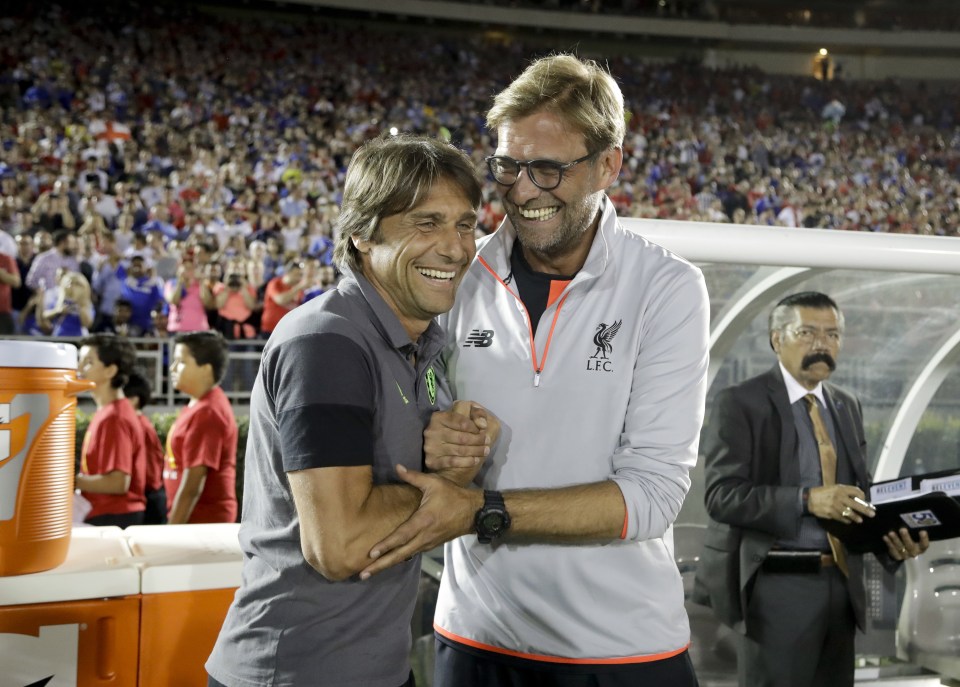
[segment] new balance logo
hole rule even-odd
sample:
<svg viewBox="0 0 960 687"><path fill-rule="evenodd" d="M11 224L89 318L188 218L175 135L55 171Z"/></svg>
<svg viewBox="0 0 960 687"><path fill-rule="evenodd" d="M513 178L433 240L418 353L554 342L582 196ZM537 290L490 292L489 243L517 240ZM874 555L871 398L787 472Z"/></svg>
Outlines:
<svg viewBox="0 0 960 687"><path fill-rule="evenodd" d="M491 347L494 336L494 330L485 330L475 329L470 332L462 347Z"/></svg>

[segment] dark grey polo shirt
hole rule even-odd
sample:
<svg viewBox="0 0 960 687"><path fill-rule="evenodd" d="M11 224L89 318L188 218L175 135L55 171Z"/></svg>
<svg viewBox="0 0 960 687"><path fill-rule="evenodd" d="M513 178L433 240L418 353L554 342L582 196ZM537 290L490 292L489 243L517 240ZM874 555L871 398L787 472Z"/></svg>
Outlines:
<svg viewBox="0 0 960 687"><path fill-rule="evenodd" d="M229 687L299 685L398 687L407 679L411 616L418 591L419 556L361 583L357 578L333 584L306 563L301 553L299 524L286 472L335 466L372 465L375 484L397 481L394 467L399 463L412 470L422 470L422 433L433 411L450 407L451 399L440 357L444 335L434 322L414 345L389 306L365 278L357 276L344 279L337 288L285 315L266 345L251 401L240 542L244 554L243 579L206 668L212 676ZM409 360L415 351L416 369Z"/></svg>

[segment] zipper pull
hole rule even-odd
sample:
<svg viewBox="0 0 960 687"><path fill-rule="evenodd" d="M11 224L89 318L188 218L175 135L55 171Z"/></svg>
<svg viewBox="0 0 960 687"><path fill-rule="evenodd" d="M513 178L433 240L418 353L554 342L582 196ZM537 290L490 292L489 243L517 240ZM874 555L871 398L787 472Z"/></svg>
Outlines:
<svg viewBox="0 0 960 687"><path fill-rule="evenodd" d="M534 380L534 387L539 387L540 379L540 371L536 371L535 373Z"/></svg>

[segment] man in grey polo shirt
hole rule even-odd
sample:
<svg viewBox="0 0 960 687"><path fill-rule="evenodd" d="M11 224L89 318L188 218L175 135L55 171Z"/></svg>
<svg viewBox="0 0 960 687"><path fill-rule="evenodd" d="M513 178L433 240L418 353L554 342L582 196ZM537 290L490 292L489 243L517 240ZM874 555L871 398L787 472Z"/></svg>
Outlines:
<svg viewBox="0 0 960 687"><path fill-rule="evenodd" d="M416 510L424 494L397 480L397 470L421 471L425 428L433 412L447 409L452 401L440 357L444 336L432 318L452 308L456 288L475 254L474 233L482 189L469 157L447 144L421 137L398 137L373 140L354 155L346 179L335 258L347 275L336 288L285 316L267 343L252 395L240 542L245 555L242 581L207 666L211 685L234 687L281 685L396 687L413 684L408 663L411 617L418 590L419 555L374 578L362 580L356 574L371 563L368 551ZM430 479L470 483L480 465L438 470Z"/></svg>

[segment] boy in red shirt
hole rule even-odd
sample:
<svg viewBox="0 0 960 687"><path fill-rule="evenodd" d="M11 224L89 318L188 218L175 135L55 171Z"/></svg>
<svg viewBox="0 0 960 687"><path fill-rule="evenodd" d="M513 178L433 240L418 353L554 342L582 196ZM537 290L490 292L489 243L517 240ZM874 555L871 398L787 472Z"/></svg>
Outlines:
<svg viewBox="0 0 960 687"><path fill-rule="evenodd" d="M81 340L79 358L79 376L97 384L91 393L98 407L84 436L81 458L81 470L76 476L75 484L92 507L84 522L94 525L115 525L121 527L142 524L145 510L145 479L146 461L142 427L131 404L124 395L123 387L135 366L136 356L133 344L112 334L97 334Z"/></svg>
<svg viewBox="0 0 960 687"><path fill-rule="evenodd" d="M237 425L229 402L219 385L225 371L228 359L228 347L222 336L216 331L184 333L176 338L173 358L170 364L171 383L192 399L175 421L167 437L164 482L170 501L168 520L170 524L236 522L238 509L235 490L236 474Z"/></svg>
<svg viewBox="0 0 960 687"><path fill-rule="evenodd" d="M167 523L167 499L163 481L164 451L153 423L142 411L151 401L151 388L147 379L141 373L133 372L124 388L124 393L133 407L143 430L146 455L146 477L145 488L146 506L143 524L152 525Z"/></svg>

